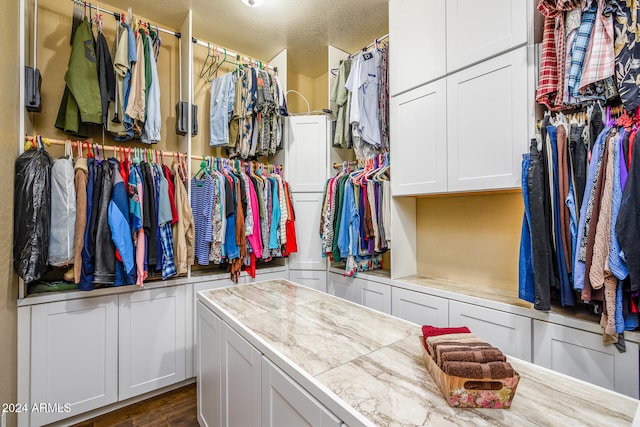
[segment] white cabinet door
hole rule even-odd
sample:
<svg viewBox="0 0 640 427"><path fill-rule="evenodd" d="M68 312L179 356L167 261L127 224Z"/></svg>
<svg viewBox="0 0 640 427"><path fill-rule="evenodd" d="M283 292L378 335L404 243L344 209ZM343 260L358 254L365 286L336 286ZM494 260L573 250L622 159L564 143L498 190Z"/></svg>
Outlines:
<svg viewBox="0 0 640 427"><path fill-rule="evenodd" d="M55 405L60 408L53 411L31 412L31 425L38 426L74 416L118 401L117 377L118 363L118 315L117 296L105 296L36 305L32 307L31 332L31 386L30 405L44 403ZM64 404L71 404L68 409Z"/></svg>
<svg viewBox="0 0 640 427"><path fill-rule="evenodd" d="M527 8L528 2L523 0L492 0L488 1L466 0L446 0L446 37L447 69L449 73L526 43L527 39Z"/></svg>
<svg viewBox="0 0 640 427"><path fill-rule="evenodd" d="M607 346L603 345L602 335L573 328L537 320L534 320L533 338L534 342L533 362L539 365L629 396L637 400L639 393L639 357L638 344L626 341L626 352L620 353L613 345Z"/></svg>
<svg viewBox="0 0 640 427"><path fill-rule="evenodd" d="M342 423L337 417L265 357L262 357L262 427L282 427L289 426L302 427L307 426L328 427L332 426L339 427Z"/></svg>
<svg viewBox="0 0 640 427"><path fill-rule="evenodd" d="M326 271L297 270L290 270L290 280L295 283L315 289L323 292L327 292L327 275Z"/></svg>
<svg viewBox="0 0 640 427"><path fill-rule="evenodd" d="M362 286L358 286L352 287L352 292L356 292L356 294L353 298L354 301L364 306L383 312L387 314L391 314L391 286L384 284L363 279Z"/></svg>
<svg viewBox="0 0 640 427"><path fill-rule="evenodd" d="M337 273L329 273L329 279L327 285L327 293L357 303L362 304L361 293L360 292L364 285L364 280L357 278L345 277Z"/></svg>
<svg viewBox="0 0 640 427"><path fill-rule="evenodd" d="M461 191L515 188L520 186L521 176L521 156L527 146L528 91L526 46L517 49L454 74L447 76L448 191Z"/></svg>
<svg viewBox="0 0 640 427"><path fill-rule="evenodd" d="M393 170L394 175L391 182L393 196L447 192L447 119L446 115L447 95L447 79L443 78L392 98L390 102L391 149L396 164L401 165Z"/></svg>
<svg viewBox="0 0 640 427"><path fill-rule="evenodd" d="M197 303L198 328L197 343L199 343L197 352L198 356L197 370L197 411L199 424L203 427L222 427L222 372L221 357L222 331L223 323L217 316L201 303Z"/></svg>
<svg viewBox="0 0 640 427"><path fill-rule="evenodd" d="M390 95L394 96L400 93L434 80L445 75L446 67L445 26L445 0L391 0L389 4L389 37L391 45L389 62L390 70Z"/></svg>
<svg viewBox="0 0 640 427"><path fill-rule="evenodd" d="M228 427L242 426L247 427L259 427L261 423L261 354L250 344L226 324L223 329L222 342L222 357L223 375L222 384L223 426Z"/></svg>
<svg viewBox="0 0 640 427"><path fill-rule="evenodd" d="M119 295L119 399L124 400L134 396L155 390L184 380L186 367L186 311L185 290L184 285L172 287L145 290Z"/></svg>
<svg viewBox="0 0 640 427"><path fill-rule="evenodd" d="M285 144L287 168L285 170L286 175L293 192L322 192L327 178L327 153L329 144L328 139L328 118L323 115L312 115L308 116L290 116L286 118L287 131Z"/></svg>
<svg viewBox="0 0 640 427"><path fill-rule="evenodd" d="M532 338L531 318L460 302L449 300L449 326L453 327L466 326L477 336L481 339L500 349L505 354L527 361L531 361L532 348L531 344Z"/></svg>
<svg viewBox="0 0 640 427"><path fill-rule="evenodd" d="M394 287L392 290L392 315L419 325L430 325L438 327L448 327L449 323L449 308L447 299L434 296L400 288Z"/></svg>
<svg viewBox="0 0 640 427"><path fill-rule="evenodd" d="M295 213L295 224L297 239L297 252L293 253L289 256L289 267L293 270L326 270L326 260L322 256L322 243L319 230L322 206L324 193L292 193L292 201Z"/></svg>

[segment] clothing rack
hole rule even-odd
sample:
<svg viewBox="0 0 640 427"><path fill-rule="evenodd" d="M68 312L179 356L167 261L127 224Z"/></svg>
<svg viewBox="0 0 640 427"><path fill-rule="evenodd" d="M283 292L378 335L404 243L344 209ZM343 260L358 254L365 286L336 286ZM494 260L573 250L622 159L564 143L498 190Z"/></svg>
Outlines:
<svg viewBox="0 0 640 427"><path fill-rule="evenodd" d="M234 58L239 62L246 62L264 69L268 69L272 70L277 74L277 67L274 67L263 61L253 58L245 56L242 56L239 54L224 48L217 46L205 41L197 39L194 37L192 37L192 43L210 49L214 49L218 52L232 58Z"/></svg>
<svg viewBox="0 0 640 427"><path fill-rule="evenodd" d="M378 43L383 40L389 38L389 34L388 33L379 38L377 38L371 43L362 48L361 51L365 51L372 47L377 46Z"/></svg>
<svg viewBox="0 0 640 427"><path fill-rule="evenodd" d="M41 138L43 146L55 145L60 146L64 146L69 142L72 146L84 148L85 146L88 148L97 147L102 149L103 153L111 150L115 153L121 150L127 150L128 154L132 147L101 145L87 140L83 141L77 141L57 139L41 137L39 134L34 136L25 136L25 149L28 147L37 148ZM157 150L149 148L142 148L142 150L147 150L154 155L157 154L163 157L188 158L192 160L197 160L206 161L216 158L212 156L200 155L193 155L189 156L185 153ZM283 165L259 163L268 167L272 167L277 173L281 173L283 169ZM239 164L244 167L253 164L257 164L258 162L238 160ZM218 158L224 162L227 161L230 165L237 160L235 159Z"/></svg>
<svg viewBox="0 0 640 427"><path fill-rule="evenodd" d="M92 4L85 1L77 0L70 0L75 4L90 8L96 10L97 13L104 12L113 15L117 21L121 21L124 14L122 13L112 11L104 8L97 5ZM158 26L154 26L157 31L172 35L179 39L181 38L181 33L170 30Z"/></svg>

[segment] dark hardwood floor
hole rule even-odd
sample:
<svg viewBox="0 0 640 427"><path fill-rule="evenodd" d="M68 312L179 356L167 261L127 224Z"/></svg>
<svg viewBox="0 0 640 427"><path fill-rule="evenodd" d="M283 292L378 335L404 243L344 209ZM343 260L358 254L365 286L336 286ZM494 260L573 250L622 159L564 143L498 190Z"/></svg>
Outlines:
<svg viewBox="0 0 640 427"><path fill-rule="evenodd" d="M198 426L197 417L197 402L196 383L181 388L100 416L74 425L73 427L131 427L148 426L187 427Z"/></svg>

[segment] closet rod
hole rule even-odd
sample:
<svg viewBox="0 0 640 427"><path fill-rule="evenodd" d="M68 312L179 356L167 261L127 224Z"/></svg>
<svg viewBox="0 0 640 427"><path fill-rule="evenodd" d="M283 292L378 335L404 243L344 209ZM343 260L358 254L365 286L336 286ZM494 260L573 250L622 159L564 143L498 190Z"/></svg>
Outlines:
<svg viewBox="0 0 640 427"><path fill-rule="evenodd" d="M366 50L372 47L377 43L378 43L383 40L389 38L389 34L388 33L378 38L373 42L367 45L360 50Z"/></svg>
<svg viewBox="0 0 640 427"><path fill-rule="evenodd" d="M122 13L114 12L104 8L84 1L76 0L71 0L73 3L94 9L97 13L104 12L113 15L116 20L120 21ZM179 39L181 38L181 33L170 30L157 26L154 27L159 31L167 34L172 35Z"/></svg>
<svg viewBox="0 0 640 427"><path fill-rule="evenodd" d="M227 55L233 58L238 58L245 60L250 63L257 64L261 63L263 66L263 68L267 68L272 70L277 73L277 67L274 67L265 62L254 58L243 56L210 43L192 37L192 41L193 43L206 48L212 48L219 52Z"/></svg>
<svg viewBox="0 0 640 427"><path fill-rule="evenodd" d="M333 163L333 168L335 169L339 169L345 166L345 164L352 166L358 165L359 161L355 160L353 161L344 162L338 163Z"/></svg>
<svg viewBox="0 0 640 427"><path fill-rule="evenodd" d="M77 146L79 144L99 145L103 152L117 150L121 148L132 148L129 147L102 145L95 142L83 141L75 141L69 140L73 146ZM187 157L187 155L183 153L170 151L156 150L152 148L142 147L138 147L136 148L149 149L161 153L166 157L179 157L177 156ZM42 137L43 144L63 146L66 144L67 140L48 138ZM25 136L25 141L37 146L38 141L37 140L38 136ZM215 156L196 155L192 155L189 157L193 160L204 160ZM276 166L281 171L284 167L281 165L262 163L264 165ZM247 161L240 161L243 165L247 164ZM226 160L232 161L236 159L227 159Z"/></svg>

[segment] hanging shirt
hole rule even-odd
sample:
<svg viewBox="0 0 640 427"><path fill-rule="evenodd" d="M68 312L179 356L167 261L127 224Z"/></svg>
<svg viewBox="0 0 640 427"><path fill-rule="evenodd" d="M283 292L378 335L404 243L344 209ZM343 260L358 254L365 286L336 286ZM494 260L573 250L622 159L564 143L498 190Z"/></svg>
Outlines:
<svg viewBox="0 0 640 427"><path fill-rule="evenodd" d="M194 248L195 256L199 265L209 265L209 252L212 239L212 225L211 220L213 205L213 194L214 186L212 178L207 174L201 179L193 178L191 184L191 206L194 218L195 242Z"/></svg>
<svg viewBox="0 0 640 427"><path fill-rule="evenodd" d="M358 96L352 101L350 119L352 123L357 122L361 138L368 143L377 147L381 146L380 124L378 116L379 111L378 104L380 61L380 54L375 48L373 51L361 53L357 59L357 63L349 75L345 87Z"/></svg>
<svg viewBox="0 0 640 427"><path fill-rule="evenodd" d="M610 13L604 14L605 0L597 0L598 6L595 23L592 32L590 44L591 49L588 50L586 55L579 86L581 91L591 84L605 79L614 75L615 68L614 31L612 16Z"/></svg>
<svg viewBox="0 0 640 427"><path fill-rule="evenodd" d="M229 145L229 125L235 104L236 95L235 91L236 85L236 77L235 73L228 73L211 81L210 96L210 146Z"/></svg>
<svg viewBox="0 0 640 427"><path fill-rule="evenodd" d="M160 102L160 87L156 61L153 59L152 46L149 36L146 36L147 40L147 55L145 55L145 65L149 67L150 77L146 82L147 86L146 97L146 111L144 123L144 130L141 137L142 142L149 144L160 142L161 138L160 132L162 124Z"/></svg>

